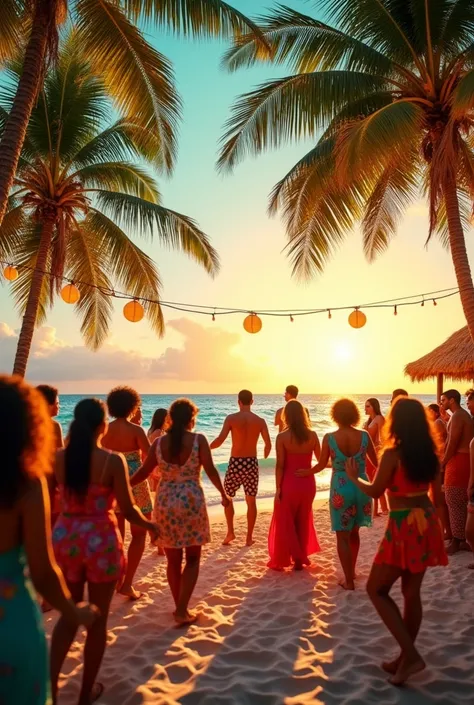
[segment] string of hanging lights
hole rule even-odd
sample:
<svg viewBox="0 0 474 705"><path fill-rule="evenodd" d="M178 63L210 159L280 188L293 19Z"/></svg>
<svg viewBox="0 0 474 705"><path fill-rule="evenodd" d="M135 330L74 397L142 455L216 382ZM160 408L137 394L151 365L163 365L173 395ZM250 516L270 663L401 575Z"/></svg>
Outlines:
<svg viewBox="0 0 474 705"><path fill-rule="evenodd" d="M3 270L3 276L10 282L16 281L20 274L19 270L36 271L65 283L59 294L65 303L72 305L77 303L81 296L81 289L91 288L100 290L103 295L128 301L123 308L123 316L132 323L140 322L145 314L144 304L158 305L173 310L199 315L210 316L213 322L217 316L244 314L243 328L250 334L258 334L263 327L262 316L287 317L293 324L295 317L322 314L326 314L330 320L334 312L349 311L348 322L351 327L357 329L363 328L367 322L367 316L362 309L366 310L378 308L392 308L396 317L401 307L419 305L424 307L426 302L430 302L436 307L438 301L457 295L460 289L454 287L402 297L356 305L327 307L308 309L272 309L250 310L240 308L220 307L160 300L138 297L111 289L105 289L89 282L74 281L66 277L59 277L51 272L26 265L16 266L0 259Z"/></svg>

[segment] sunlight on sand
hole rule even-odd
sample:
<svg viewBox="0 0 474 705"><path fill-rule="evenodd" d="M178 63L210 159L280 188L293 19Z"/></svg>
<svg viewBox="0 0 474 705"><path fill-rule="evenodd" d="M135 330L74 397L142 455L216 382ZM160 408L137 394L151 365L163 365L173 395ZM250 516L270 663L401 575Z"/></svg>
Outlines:
<svg viewBox="0 0 474 705"><path fill-rule="evenodd" d="M315 514L319 539L323 549L310 570L299 573L267 571L267 537L270 513L260 513L254 547L245 548L245 516L237 517L237 540L229 547L220 546L225 526L213 522L213 543L204 550L202 567L193 605L202 613L198 623L182 631L176 628L171 617L172 603L166 583L164 559L148 548L138 574L137 587L147 594L134 604L115 596L109 623L108 645L99 679L106 687L101 705L330 705L366 705L373 701L384 705L471 704L474 690L472 605L474 601L474 581L466 566L470 556L458 555L447 570L435 569L427 575L425 589L425 618L419 642L430 668L414 680L412 687L401 690L389 685L378 663L395 653L393 640L380 623L363 588L384 522L378 519L374 530L363 530L357 592L345 593L336 585L339 572L326 502ZM76 705L82 666L83 637L74 643L64 667L60 705ZM50 633L56 617L49 616L47 629Z"/></svg>

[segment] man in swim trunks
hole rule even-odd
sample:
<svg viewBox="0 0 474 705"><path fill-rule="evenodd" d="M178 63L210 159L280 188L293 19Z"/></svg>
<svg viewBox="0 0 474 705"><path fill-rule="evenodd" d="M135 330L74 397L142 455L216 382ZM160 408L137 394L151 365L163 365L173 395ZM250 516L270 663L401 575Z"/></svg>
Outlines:
<svg viewBox="0 0 474 705"><path fill-rule="evenodd" d="M474 426L470 414L461 407L461 394L456 390L452 389L442 393L440 403L445 411L450 411L452 415L448 428L448 437L444 456L442 462L442 467L444 474L444 488L446 501L448 508L452 535L452 539L447 549L448 554L452 555L460 550L469 548L465 540L465 529L467 518L468 499L467 494L470 475L470 443L474 436Z"/></svg>
<svg viewBox="0 0 474 705"><path fill-rule="evenodd" d="M299 392L298 388L294 385L288 385L285 390L284 397L286 403L291 400L297 399ZM274 425L278 427L280 434L285 429L285 425L283 421L283 415L284 407L277 410L275 417ZM305 410L307 414L309 420L309 411L305 406Z"/></svg>
<svg viewBox="0 0 474 705"><path fill-rule="evenodd" d="M227 535L222 544L227 546L235 538L234 527L234 509L232 499L236 494L237 490L243 485L247 506L247 534L246 545L250 547L253 543L253 532L257 515L256 498L258 490L259 473L257 455L257 445L261 435L264 442L264 458L268 457L271 450L271 442L267 425L264 419L252 412L253 397L251 392L243 389L238 396L239 411L226 417L221 433L210 445L211 449L216 449L222 445L230 433L232 440L231 455L224 482L224 488L227 495L231 500L225 511L227 526Z"/></svg>

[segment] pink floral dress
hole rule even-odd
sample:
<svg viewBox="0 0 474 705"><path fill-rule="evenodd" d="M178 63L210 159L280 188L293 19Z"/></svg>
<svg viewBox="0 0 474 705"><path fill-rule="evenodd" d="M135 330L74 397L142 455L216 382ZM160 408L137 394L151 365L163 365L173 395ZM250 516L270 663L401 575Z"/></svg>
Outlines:
<svg viewBox="0 0 474 705"><path fill-rule="evenodd" d="M165 548L184 548L209 543L211 539L209 522L203 489L200 482L201 464L199 457L199 436L195 434L192 450L188 459L183 465L179 465L166 462L163 458L161 450L161 437L158 441L156 448L158 468L160 475L160 481L156 491L154 511L154 519L160 529L160 534L157 544Z"/></svg>

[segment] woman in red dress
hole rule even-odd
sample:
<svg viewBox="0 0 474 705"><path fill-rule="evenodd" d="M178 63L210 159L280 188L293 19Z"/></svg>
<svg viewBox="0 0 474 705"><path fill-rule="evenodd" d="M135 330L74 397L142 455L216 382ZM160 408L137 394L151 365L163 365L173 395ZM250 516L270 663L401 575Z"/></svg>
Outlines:
<svg viewBox="0 0 474 705"><path fill-rule="evenodd" d="M270 528L268 542L270 558L267 566L278 571L293 564L295 570L301 570L304 565L311 565L308 556L320 550L314 526L312 506L316 491L316 487L314 475L303 477L296 476L296 470L311 468L313 453L318 461L320 453L320 444L317 434L311 430L309 419L304 407L296 400L290 400L284 410L284 421L286 430L279 434L276 441L276 490L274 511Z"/></svg>

